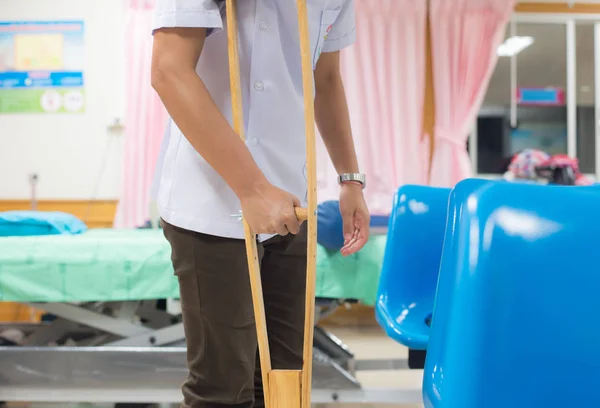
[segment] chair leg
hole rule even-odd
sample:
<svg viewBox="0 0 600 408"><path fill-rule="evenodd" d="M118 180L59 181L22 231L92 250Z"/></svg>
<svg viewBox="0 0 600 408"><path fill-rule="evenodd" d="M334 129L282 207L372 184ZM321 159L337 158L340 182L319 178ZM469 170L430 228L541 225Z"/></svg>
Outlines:
<svg viewBox="0 0 600 408"><path fill-rule="evenodd" d="M426 351L424 350L419 350L409 349L409 353L408 364L410 369L424 369L425 362L426 356Z"/></svg>

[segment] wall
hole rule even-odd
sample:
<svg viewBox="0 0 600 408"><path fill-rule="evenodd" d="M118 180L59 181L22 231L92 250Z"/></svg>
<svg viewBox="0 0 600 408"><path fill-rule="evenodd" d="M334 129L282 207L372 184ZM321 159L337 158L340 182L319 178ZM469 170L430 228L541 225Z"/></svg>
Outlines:
<svg viewBox="0 0 600 408"><path fill-rule="evenodd" d="M83 20L85 24L85 70L84 75L87 110L81 115L59 114L40 114L0 115L0 199L28 199L30 195L29 174L36 172L39 176L37 195L39 199L87 200L94 199L116 199L120 193L123 143L122 135L109 132L107 128L117 118L124 119L124 39L125 15L122 0L0 0L0 20Z"/></svg>

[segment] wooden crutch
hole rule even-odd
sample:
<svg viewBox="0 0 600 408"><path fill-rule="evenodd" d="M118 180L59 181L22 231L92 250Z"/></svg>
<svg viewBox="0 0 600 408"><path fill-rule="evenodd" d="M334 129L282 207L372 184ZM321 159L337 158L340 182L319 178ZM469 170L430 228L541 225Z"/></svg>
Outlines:
<svg viewBox="0 0 600 408"><path fill-rule="evenodd" d="M266 408L309 408L311 403L311 390L314 324L317 233L316 162L313 79L306 0L297 0L297 4L304 97L307 165L308 209L296 208L297 219L308 222L306 291L303 360L302 370L272 370L271 364L256 240L256 236L244 220L245 237L260 359ZM238 26L236 0L226 0L228 47L233 125L235 131L245 141L239 61Z"/></svg>

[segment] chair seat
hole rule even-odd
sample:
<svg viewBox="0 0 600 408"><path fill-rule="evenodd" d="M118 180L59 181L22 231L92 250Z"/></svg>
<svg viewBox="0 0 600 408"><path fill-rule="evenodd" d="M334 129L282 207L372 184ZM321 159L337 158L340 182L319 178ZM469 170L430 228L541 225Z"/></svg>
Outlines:
<svg viewBox="0 0 600 408"><path fill-rule="evenodd" d="M425 349L429 339L429 321L432 311L432 305L429 298L425 298L416 301L413 305L404 305L400 314L401 315L391 314L384 306L376 307L376 316L377 320L384 329L387 335L394 340L410 348L418 350Z"/></svg>
<svg viewBox="0 0 600 408"><path fill-rule="evenodd" d="M376 319L391 338L408 347L419 350L426 350L429 339L429 327L426 321L432 312L446 221L448 200L450 189L408 185L399 189L396 195L390 221L384 258L376 303Z"/></svg>
<svg viewBox="0 0 600 408"><path fill-rule="evenodd" d="M426 350L428 346L433 307L442 255L442 251L450 253L454 238L455 220L462 209L464 198L481 187L492 182L481 179L469 179L460 183L453 190L426 186L405 186L399 189L395 199L388 232L388 238L379 286L376 307L376 318L389 337L411 349Z"/></svg>

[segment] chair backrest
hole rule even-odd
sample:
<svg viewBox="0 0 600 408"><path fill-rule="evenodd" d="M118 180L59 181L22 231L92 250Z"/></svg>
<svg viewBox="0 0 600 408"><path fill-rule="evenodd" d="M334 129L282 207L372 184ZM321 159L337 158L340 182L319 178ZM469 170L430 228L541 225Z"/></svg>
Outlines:
<svg viewBox="0 0 600 408"><path fill-rule="evenodd" d="M498 182L482 179L473 178L461 181L453 188L450 194L447 223L445 232L443 249L441 259L435 297L432 320L432 325L443 326L448 323L448 318L449 308L444 306L451 303L451 297L453 292L448 290L439 290L440 286L446 288L451 286L458 260L456 246L459 242L458 229L460 220L466 209L467 200L472 194L481 189ZM444 328L442 327L437 331L444 332ZM430 343L437 340L430 338ZM438 337L437 341L444 341Z"/></svg>
<svg viewBox="0 0 600 408"><path fill-rule="evenodd" d="M425 349L429 338L428 318L432 311L447 214L447 208L450 189L424 186L407 185L400 188L396 194L388 229L387 241L378 291L376 306L376 316L379 323L394 340L414 349Z"/></svg>
<svg viewBox="0 0 600 408"><path fill-rule="evenodd" d="M513 408L594 406L597 402L600 377L600 331L598 313L600 309L600 274L597 238L600 233L600 195L597 188L557 187L504 183L493 183L470 195L458 219L455 234L459 238L453 247L457 267L441 269L430 342L424 376L423 392L426 407L445 408ZM445 324L436 323L443 308Z"/></svg>

